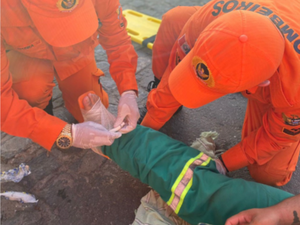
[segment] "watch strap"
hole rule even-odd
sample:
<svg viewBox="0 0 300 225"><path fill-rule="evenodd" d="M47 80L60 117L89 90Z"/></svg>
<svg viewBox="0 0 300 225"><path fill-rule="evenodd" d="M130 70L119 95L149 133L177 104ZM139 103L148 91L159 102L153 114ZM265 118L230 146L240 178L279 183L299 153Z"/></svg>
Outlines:
<svg viewBox="0 0 300 225"><path fill-rule="evenodd" d="M72 136L71 130L72 126L71 124L66 124L66 126L62 129L61 134L67 134Z"/></svg>

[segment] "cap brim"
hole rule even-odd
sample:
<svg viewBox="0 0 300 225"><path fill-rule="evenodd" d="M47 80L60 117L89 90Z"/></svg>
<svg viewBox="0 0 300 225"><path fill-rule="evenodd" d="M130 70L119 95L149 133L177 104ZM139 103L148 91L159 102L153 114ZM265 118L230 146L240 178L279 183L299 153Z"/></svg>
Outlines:
<svg viewBox="0 0 300 225"><path fill-rule="evenodd" d="M73 12L68 16L57 18L53 18L43 15L34 12L29 10L30 16L39 32L46 42L53 46L60 47L65 47L73 45L83 41L95 33L98 27L98 20L93 3L89 0L84 0L81 9Z"/></svg>
<svg viewBox="0 0 300 225"><path fill-rule="evenodd" d="M209 103L227 94L216 92L214 91L202 82L200 80L197 76L193 66L192 62L194 55L194 49L192 49L178 65L174 69L171 73L169 77L169 87L174 98L181 104L186 107L191 108L197 108Z"/></svg>

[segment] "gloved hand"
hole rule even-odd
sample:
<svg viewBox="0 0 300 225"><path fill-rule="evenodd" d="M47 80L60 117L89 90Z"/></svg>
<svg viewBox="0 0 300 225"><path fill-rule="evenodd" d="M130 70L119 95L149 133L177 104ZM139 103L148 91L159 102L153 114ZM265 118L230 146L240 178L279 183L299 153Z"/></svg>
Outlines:
<svg viewBox="0 0 300 225"><path fill-rule="evenodd" d="M138 120L140 116L136 100L137 97L135 92L133 91L127 91L123 93L122 93L121 97L119 101L118 110L118 115L113 127L117 127L123 123L121 122L125 122L125 126L124 126L118 131L124 134L129 132L135 129L137 124L137 120Z"/></svg>
<svg viewBox="0 0 300 225"><path fill-rule="evenodd" d="M91 121L100 124L105 128L108 130L110 130L114 127L114 123L116 120L115 116L108 111L103 104L100 99L97 95L92 93L88 93L85 97L81 99L83 107L80 108L84 121Z"/></svg>
<svg viewBox="0 0 300 225"><path fill-rule="evenodd" d="M80 148L86 149L106 145L111 145L114 141L115 139L119 138L122 134L119 132L111 132L109 131L100 124L94 122L88 121L89 122L85 122L77 124L72 124L72 130L73 146Z"/></svg>
<svg viewBox="0 0 300 225"><path fill-rule="evenodd" d="M228 172L226 167L224 166L223 162L219 159L212 159L215 161L217 170L218 170L220 174L226 175L227 171Z"/></svg>

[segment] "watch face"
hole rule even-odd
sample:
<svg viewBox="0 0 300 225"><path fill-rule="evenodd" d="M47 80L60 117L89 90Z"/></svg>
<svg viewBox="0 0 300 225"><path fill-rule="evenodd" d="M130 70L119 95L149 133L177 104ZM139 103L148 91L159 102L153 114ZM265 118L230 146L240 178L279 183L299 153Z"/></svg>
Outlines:
<svg viewBox="0 0 300 225"><path fill-rule="evenodd" d="M61 137L57 142L58 146L63 149L69 148L71 144L71 142L69 138L67 137Z"/></svg>

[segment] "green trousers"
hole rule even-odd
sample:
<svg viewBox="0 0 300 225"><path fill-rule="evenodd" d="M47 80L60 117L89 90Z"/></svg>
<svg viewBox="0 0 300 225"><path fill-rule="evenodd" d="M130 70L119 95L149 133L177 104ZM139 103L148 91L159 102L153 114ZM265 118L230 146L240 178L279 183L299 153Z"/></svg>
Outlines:
<svg viewBox="0 0 300 225"><path fill-rule="evenodd" d="M151 187L160 194L161 198L183 219L191 224L196 224L207 223L215 225L224 225L227 218L244 210L252 208L262 208L274 205L294 195L276 188L253 182L246 181L242 179L233 179L220 174L216 168L216 164L211 158L179 141L175 140L160 132L138 125L135 130L114 141L113 146L102 146L103 153L108 156L120 166L121 168Z"/></svg>

